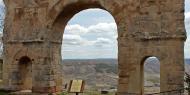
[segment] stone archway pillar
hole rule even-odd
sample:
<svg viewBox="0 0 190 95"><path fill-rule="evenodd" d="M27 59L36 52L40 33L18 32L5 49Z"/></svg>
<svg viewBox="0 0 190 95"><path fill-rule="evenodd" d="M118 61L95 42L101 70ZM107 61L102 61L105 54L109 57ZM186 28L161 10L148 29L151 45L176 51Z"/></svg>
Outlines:
<svg viewBox="0 0 190 95"><path fill-rule="evenodd" d="M47 46L45 46L44 49L45 51L41 54L44 54L38 57L43 57L38 60L35 62L40 64L34 64L34 72L33 70L34 76L34 80L33 87L32 91L36 93L51 93L62 92L63 88L63 82L62 67L61 63L62 63L60 47L61 49L61 43L49 42L45 42L46 45L49 45Z"/></svg>
<svg viewBox="0 0 190 95"><path fill-rule="evenodd" d="M134 41L132 41L128 39L120 37L118 39L119 44L118 45L119 50L118 53L119 76L118 85L118 95L122 95L135 94L140 94L142 90L141 85L141 68L139 62L140 64L140 57L137 50L134 45Z"/></svg>
<svg viewBox="0 0 190 95"><path fill-rule="evenodd" d="M161 92L170 91L174 91L166 95L178 95L180 94L176 92L183 92L184 90L184 71L185 73L184 64L184 42L183 40L175 39L177 40L173 40L167 41L167 44L165 44L165 48L161 50L160 55L160 88ZM167 54L166 52L167 50Z"/></svg>
<svg viewBox="0 0 190 95"><path fill-rule="evenodd" d="M184 43L183 39L179 38L173 39L163 39L158 41L154 40L144 41L136 40L132 40L120 37L118 38L119 46L118 44L119 50L118 55L119 61L118 66L119 64L119 72L118 91L118 95L128 95L133 94L142 95L144 89L143 85L144 81L143 77L144 69L143 71L144 66L143 62L145 57L151 56L155 56L159 59L160 63L160 83L161 87L160 88L161 92L170 91L183 89L184 87ZM167 95L171 95L180 94L175 92L177 91L175 91L171 93L166 93Z"/></svg>

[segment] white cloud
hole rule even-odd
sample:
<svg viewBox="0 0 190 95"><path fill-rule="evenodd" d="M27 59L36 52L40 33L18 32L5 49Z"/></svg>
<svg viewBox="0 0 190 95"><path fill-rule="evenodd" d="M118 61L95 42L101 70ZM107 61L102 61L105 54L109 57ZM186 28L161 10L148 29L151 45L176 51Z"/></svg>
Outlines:
<svg viewBox="0 0 190 95"><path fill-rule="evenodd" d="M190 58L190 53L189 55L190 51L190 38L188 38L185 43L185 58Z"/></svg>
<svg viewBox="0 0 190 95"><path fill-rule="evenodd" d="M93 45L95 41L91 41L81 37L80 35L75 35L65 34L63 37L63 47L64 45L69 47L74 46L79 46L77 47L84 46L88 46Z"/></svg>
<svg viewBox="0 0 190 95"><path fill-rule="evenodd" d="M88 46L92 45L100 47L107 46L108 46L108 44L116 43L117 34L116 29L117 31L116 24L114 23L100 23L96 25L92 25L88 27L84 27L76 24L77 25L70 25L66 26L65 32L63 38L63 43L66 45L81 45Z"/></svg>
<svg viewBox="0 0 190 95"><path fill-rule="evenodd" d="M97 34L98 35L102 35L102 34L110 36L111 35L116 35L117 33L117 27L115 23L99 23L99 24L88 27L88 31L89 29L88 33Z"/></svg>
<svg viewBox="0 0 190 95"><path fill-rule="evenodd" d="M186 12L190 12L190 0L185 0L185 10Z"/></svg>
<svg viewBox="0 0 190 95"><path fill-rule="evenodd" d="M189 55L190 49L190 33L189 35L190 31L190 9L189 4L190 6L190 0L186 0L186 9L185 18L185 22L187 34L187 39L185 43L185 51L184 49L185 53L185 58L190 58L190 53Z"/></svg>
<svg viewBox="0 0 190 95"><path fill-rule="evenodd" d="M76 25L70 25L66 26L65 32L63 37L62 52L63 58L98 58L96 57L102 58L106 58L104 57L111 58L116 58L118 54L114 54L114 52L117 53L117 39L116 41L117 35L117 31L116 24L114 23L97 23L99 24L88 26L90 27L85 27L80 25L74 24Z"/></svg>
<svg viewBox="0 0 190 95"><path fill-rule="evenodd" d="M64 38L63 43L65 45L80 45L83 41L83 39L78 35L64 35L63 38Z"/></svg>
<svg viewBox="0 0 190 95"><path fill-rule="evenodd" d="M186 12L185 14L185 18L190 18L190 12Z"/></svg>
<svg viewBox="0 0 190 95"><path fill-rule="evenodd" d="M115 41L112 41L112 39L104 38L98 38L95 40L88 40L84 38L80 37L82 36L76 35L71 35L67 34L63 36L64 40L63 41L63 47L64 45L67 46L80 46L78 47L83 46L91 46L102 47L106 47L111 45L114 44Z"/></svg>
<svg viewBox="0 0 190 95"><path fill-rule="evenodd" d="M94 43L95 46L100 47L106 47L112 45L113 45L113 41L110 39L102 38L98 38Z"/></svg>
<svg viewBox="0 0 190 95"><path fill-rule="evenodd" d="M99 49L91 50L93 49L88 50L79 48L71 50L67 51L64 51L62 58L65 59L77 59L75 58L80 59L88 58L87 59L102 58L117 58L117 54L112 54L118 52L114 50L117 50L115 49Z"/></svg>
<svg viewBox="0 0 190 95"><path fill-rule="evenodd" d="M83 35L88 36L86 35L90 36L105 37L109 37L116 38L117 36L117 27L115 23L99 23L99 24L88 26L90 27L84 27L80 25L76 24L74 25L70 25L66 26L65 30L65 34L79 35Z"/></svg>
<svg viewBox="0 0 190 95"><path fill-rule="evenodd" d="M91 12L89 13L94 12L98 12L103 10L98 8L92 8L94 9L88 9L83 11L86 12Z"/></svg>
<svg viewBox="0 0 190 95"><path fill-rule="evenodd" d="M187 33L188 35L190 32L190 18L189 18L185 20L185 25Z"/></svg>
<svg viewBox="0 0 190 95"><path fill-rule="evenodd" d="M0 0L0 6L4 6L4 4L3 0Z"/></svg>
<svg viewBox="0 0 190 95"><path fill-rule="evenodd" d="M88 29L84 27L77 24L73 25L67 25L65 29L65 34L73 34L80 35L84 34L88 32Z"/></svg>

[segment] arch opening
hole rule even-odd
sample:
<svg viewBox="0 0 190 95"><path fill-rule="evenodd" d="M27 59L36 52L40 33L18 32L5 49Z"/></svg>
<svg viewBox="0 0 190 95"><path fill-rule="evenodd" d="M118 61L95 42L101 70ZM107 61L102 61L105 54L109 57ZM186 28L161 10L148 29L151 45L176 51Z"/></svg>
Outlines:
<svg viewBox="0 0 190 95"><path fill-rule="evenodd" d="M52 37L57 40L62 38L63 32L63 31L66 27L66 26L72 17L73 18L77 14L85 10L90 9L100 9L106 11L110 16L111 14L111 16L115 23L117 23L117 20L114 19L115 18L110 11L103 7L102 6L99 2L93 1L91 2L80 2L69 4L63 8L59 8L62 9L58 11L60 12L51 15L50 13L50 17L52 17L53 18L52 27L51 27L53 31L51 37L50 35L50 39ZM57 35L55 36L57 37L52 36L54 35L54 32L58 32L61 34ZM63 40L59 40L60 42ZM53 8L52 11L54 10Z"/></svg>
<svg viewBox="0 0 190 95"><path fill-rule="evenodd" d="M91 8L78 12L72 17L67 24L64 31L63 36L61 53L62 53L63 64L65 68L64 73L64 78L66 78L64 84L68 84L69 80L77 79L81 79L86 81L86 86L85 91L95 91L100 92L104 90L113 91L111 92L116 92L117 88L118 74L117 68L118 70L117 62L118 64L117 58L118 56L117 51L118 53L117 38L117 26L113 17L108 11L102 9L96 8ZM69 75L70 72L72 72L72 75Z"/></svg>
<svg viewBox="0 0 190 95"><path fill-rule="evenodd" d="M141 75L142 79L142 93L143 95L146 94L144 95L148 94L159 93L160 91L160 61L157 57L153 56L149 56L151 57L146 57L142 62L141 67L142 77Z"/></svg>
<svg viewBox="0 0 190 95"><path fill-rule="evenodd" d="M20 76L19 80L20 78L19 82L21 85L20 84L20 89L25 90L32 90L32 62L30 58L26 56L22 57L21 57L18 62L19 66L18 64L19 68L18 66L19 72L19 78Z"/></svg>

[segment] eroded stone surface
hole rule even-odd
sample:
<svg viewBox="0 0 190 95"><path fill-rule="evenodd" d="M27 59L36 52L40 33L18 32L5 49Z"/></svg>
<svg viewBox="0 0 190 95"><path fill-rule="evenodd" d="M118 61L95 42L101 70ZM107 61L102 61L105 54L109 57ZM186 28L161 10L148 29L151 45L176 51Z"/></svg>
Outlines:
<svg viewBox="0 0 190 95"><path fill-rule="evenodd" d="M141 95L143 92L143 77L142 72L143 62L146 57L155 56L160 59L161 69L161 91L169 91L183 88L184 60L184 42L186 38L184 23L184 0L110 0L38 0L4 0L7 10L5 22L4 37L4 64L3 83L6 89L15 90L21 90L32 89L33 92L49 93L56 92L60 92L62 89L62 83L63 79L60 68L61 54L61 48L63 31L68 21L74 15L78 12L90 8L99 8L104 9L111 13L117 24L118 28L119 66L118 94L122 95L122 93L135 93ZM31 61L25 64L32 64L32 67L25 66L33 73L31 75L26 77L26 72L24 75L20 73L19 67L23 65L19 62L22 57L28 57ZM22 85L28 85L25 83L26 79L31 81L28 87ZM28 71L26 68L24 71Z"/></svg>

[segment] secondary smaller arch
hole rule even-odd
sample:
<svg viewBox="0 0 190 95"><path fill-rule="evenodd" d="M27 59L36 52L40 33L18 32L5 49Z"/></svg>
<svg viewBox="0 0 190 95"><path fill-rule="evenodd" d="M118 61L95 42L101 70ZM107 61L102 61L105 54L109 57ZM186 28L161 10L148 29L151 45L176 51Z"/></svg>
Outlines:
<svg viewBox="0 0 190 95"><path fill-rule="evenodd" d="M160 91L160 61L158 57L152 56L148 56L144 58L141 63L141 81L142 87L141 85L142 89L142 95L146 94L159 93Z"/></svg>
<svg viewBox="0 0 190 95"><path fill-rule="evenodd" d="M20 89L25 90L32 90L32 61L28 56L24 56L20 58L18 62L19 76L20 77L19 80L20 78L19 82L21 85L20 84Z"/></svg>
<svg viewBox="0 0 190 95"><path fill-rule="evenodd" d="M25 64L31 62L31 59L29 57L25 56L21 57L19 60L19 64Z"/></svg>

